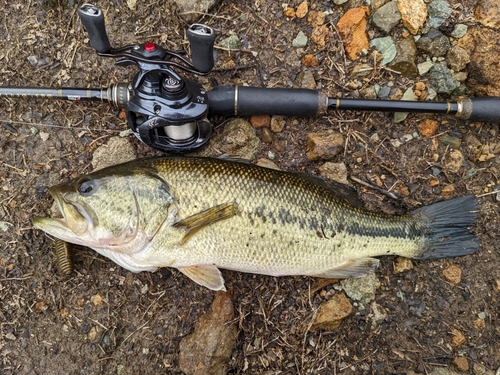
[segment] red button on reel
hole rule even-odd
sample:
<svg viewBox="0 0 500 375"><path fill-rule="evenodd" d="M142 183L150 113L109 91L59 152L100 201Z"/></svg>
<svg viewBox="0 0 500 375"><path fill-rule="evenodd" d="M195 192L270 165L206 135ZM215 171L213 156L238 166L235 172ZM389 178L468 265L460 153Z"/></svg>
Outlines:
<svg viewBox="0 0 500 375"><path fill-rule="evenodd" d="M152 52L156 50L157 49L157 45L154 43L150 42L146 42L144 45L144 50L147 52Z"/></svg>

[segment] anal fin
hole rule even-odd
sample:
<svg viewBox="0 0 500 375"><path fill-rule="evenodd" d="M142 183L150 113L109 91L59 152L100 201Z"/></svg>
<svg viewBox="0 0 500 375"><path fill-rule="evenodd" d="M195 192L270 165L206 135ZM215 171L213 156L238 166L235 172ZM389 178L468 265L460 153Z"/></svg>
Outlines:
<svg viewBox="0 0 500 375"><path fill-rule="evenodd" d="M224 280L221 273L218 268L214 265L195 265L197 266L179 267L178 270L195 282L212 290L217 291L226 291L224 284Z"/></svg>
<svg viewBox="0 0 500 375"><path fill-rule="evenodd" d="M187 231L179 243L182 245L195 233L202 228L222 220L230 218L236 215L240 212L238 205L235 203L224 203L210 208L204 211L194 214L173 224L174 228L183 228Z"/></svg>
<svg viewBox="0 0 500 375"><path fill-rule="evenodd" d="M329 270L323 272L319 274L311 275L315 277L330 278L346 279L344 278L358 278L363 277L372 272L377 268L379 264L379 260L372 258L368 258L351 259Z"/></svg>

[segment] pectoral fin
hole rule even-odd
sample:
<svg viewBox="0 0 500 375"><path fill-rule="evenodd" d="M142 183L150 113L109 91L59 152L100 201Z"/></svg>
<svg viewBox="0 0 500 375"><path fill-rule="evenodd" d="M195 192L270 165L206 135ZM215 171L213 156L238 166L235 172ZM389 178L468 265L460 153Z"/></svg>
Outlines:
<svg viewBox="0 0 500 375"><path fill-rule="evenodd" d="M222 220L230 218L239 213L239 208L237 204L233 203L224 203L188 217L173 224L174 228L184 228L186 232L180 243L182 245L195 233L202 228Z"/></svg>
<svg viewBox="0 0 500 375"><path fill-rule="evenodd" d="M312 276L326 278L337 278L341 279L348 278L359 278L371 273L377 268L379 264L379 260L372 258L361 258L359 259L352 259L345 262L336 267L321 273Z"/></svg>
<svg viewBox="0 0 500 375"><path fill-rule="evenodd" d="M177 268L181 272L195 282L212 290L217 291L221 290L226 291L224 284L224 280L218 268L214 265L196 265L198 266L182 267Z"/></svg>

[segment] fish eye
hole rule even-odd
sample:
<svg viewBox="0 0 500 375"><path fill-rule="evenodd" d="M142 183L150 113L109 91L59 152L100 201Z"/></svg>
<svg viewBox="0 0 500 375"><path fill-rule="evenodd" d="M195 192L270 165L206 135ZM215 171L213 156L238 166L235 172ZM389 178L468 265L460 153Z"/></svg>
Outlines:
<svg viewBox="0 0 500 375"><path fill-rule="evenodd" d="M85 178L84 178L79 182L78 191L82 196L88 196L94 193L96 189L96 185L94 180L88 177L87 177Z"/></svg>

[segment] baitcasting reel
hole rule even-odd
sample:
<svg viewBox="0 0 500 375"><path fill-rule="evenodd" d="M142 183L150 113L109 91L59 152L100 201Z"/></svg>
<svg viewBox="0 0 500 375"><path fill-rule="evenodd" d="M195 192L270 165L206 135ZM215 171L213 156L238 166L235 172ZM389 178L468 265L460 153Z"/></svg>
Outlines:
<svg viewBox="0 0 500 375"><path fill-rule="evenodd" d="M131 84L119 84L111 88L107 99L124 108L129 126L137 138L150 146L164 151L187 152L199 148L209 141L213 126L207 119L209 107L207 94L201 85L178 74L173 68L177 68L199 75L207 75L214 66L213 45L216 35L210 27L200 24L194 24L188 29L187 34L192 50L192 63L181 55L185 51L169 51L151 42L114 49L110 44L105 29L104 16L101 10L90 4L85 4L79 8L78 13L89 35L91 45L101 57L121 58L115 64L121 66L136 65L139 69ZM181 62L171 61L174 57Z"/></svg>

